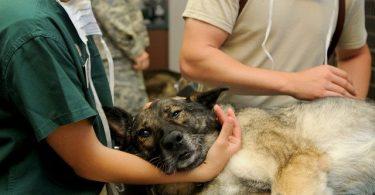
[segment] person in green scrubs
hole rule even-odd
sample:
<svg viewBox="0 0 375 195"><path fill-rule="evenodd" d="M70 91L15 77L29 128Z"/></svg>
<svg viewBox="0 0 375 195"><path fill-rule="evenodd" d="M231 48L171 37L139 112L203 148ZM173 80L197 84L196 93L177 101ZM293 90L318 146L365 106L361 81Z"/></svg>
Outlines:
<svg viewBox="0 0 375 195"><path fill-rule="evenodd" d="M181 182L203 182L214 178L226 164L232 154L239 150L241 144L240 129L233 113L224 114L220 108L216 107L217 116L223 121L223 128L218 140L211 149L204 164L190 172L179 173L172 175L166 175L149 163L133 155L105 147L106 141L101 121L97 113L93 95L87 86L83 64L88 57L85 47L67 14L56 0L0 0L0 163L0 194L98 194L103 187L104 182L139 184L147 184ZM113 106L107 80L101 59L92 37L88 37L88 49L91 56L92 70L92 78L99 98L103 106Z"/></svg>

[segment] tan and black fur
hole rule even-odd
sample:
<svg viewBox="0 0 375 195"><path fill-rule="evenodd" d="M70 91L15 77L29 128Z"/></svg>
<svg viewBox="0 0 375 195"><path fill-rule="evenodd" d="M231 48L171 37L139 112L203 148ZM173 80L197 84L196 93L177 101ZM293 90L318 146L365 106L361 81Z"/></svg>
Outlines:
<svg viewBox="0 0 375 195"><path fill-rule="evenodd" d="M249 108L239 111L237 116L243 131L243 145L241 150L235 154L221 174L212 181L198 188L193 184L164 185L154 188L154 192L165 194L189 194L193 193L210 194L247 194L272 192L272 194L375 194L375 105L361 101L341 98L326 98L312 102L295 104L284 107L267 110ZM150 108L142 111L131 120L131 126L124 126L118 125L121 120L115 120L109 115L110 124L116 135L127 135L122 137L133 148L133 152L154 164L169 174L178 171L192 169L202 163L209 148L217 137L220 126L211 109L223 89L216 89L202 93L197 93L188 98L168 99L153 102Z"/></svg>

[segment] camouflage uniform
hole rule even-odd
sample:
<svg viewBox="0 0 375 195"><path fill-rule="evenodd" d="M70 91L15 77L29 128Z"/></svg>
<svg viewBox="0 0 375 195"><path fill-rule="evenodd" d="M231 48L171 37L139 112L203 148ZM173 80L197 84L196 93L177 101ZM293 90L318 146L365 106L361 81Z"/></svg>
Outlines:
<svg viewBox="0 0 375 195"><path fill-rule="evenodd" d="M133 114L136 112L148 102L148 99L145 88L142 72L133 70L132 66L135 58L144 52L146 47L149 46L149 39L146 28L143 22L143 16L137 4L138 0L92 0L93 9L97 20L100 25L107 43L112 54L115 67L115 105L123 108ZM99 47L100 52L103 59L106 62L103 48Z"/></svg>

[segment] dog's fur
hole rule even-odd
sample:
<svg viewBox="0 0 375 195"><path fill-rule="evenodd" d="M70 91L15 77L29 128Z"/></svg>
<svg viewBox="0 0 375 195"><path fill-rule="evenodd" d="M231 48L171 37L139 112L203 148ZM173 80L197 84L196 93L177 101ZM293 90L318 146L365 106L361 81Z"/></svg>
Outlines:
<svg viewBox="0 0 375 195"><path fill-rule="evenodd" d="M248 108L238 112L237 116L243 131L243 142L242 149L232 157L229 163L220 175L211 182L205 184L199 193L206 194L245 194L272 191L272 194L375 194L375 105L361 101L341 98L326 98L311 102L294 104L286 107L269 110ZM202 93L197 93L188 98L180 99L167 99L153 102L150 108L143 110L133 118L120 109L116 108L106 110L110 125L123 149L137 154L160 168L168 174L178 171L193 169L203 162L209 148L213 143L218 134L220 127L212 110L213 106L223 89L217 89ZM197 193L196 184L176 184L174 185L163 185L156 188L159 194L186 194Z"/></svg>

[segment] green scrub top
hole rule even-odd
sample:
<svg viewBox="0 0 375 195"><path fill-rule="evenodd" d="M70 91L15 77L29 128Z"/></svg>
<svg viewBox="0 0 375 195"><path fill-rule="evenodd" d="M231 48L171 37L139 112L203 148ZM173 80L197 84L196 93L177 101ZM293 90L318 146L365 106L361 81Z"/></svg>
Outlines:
<svg viewBox="0 0 375 195"><path fill-rule="evenodd" d="M0 157L0 194L98 194L104 183L89 181L78 176L74 172L48 145L45 138L57 128L61 126L85 119L89 119L93 125L97 136L102 143L106 145L104 130L96 110L92 92L87 87L85 72L83 65L88 56L84 46L68 16L60 5L54 0L0 0ZM111 98L107 78L99 54L91 36L88 45L91 55L93 81L103 106L112 106Z"/></svg>

